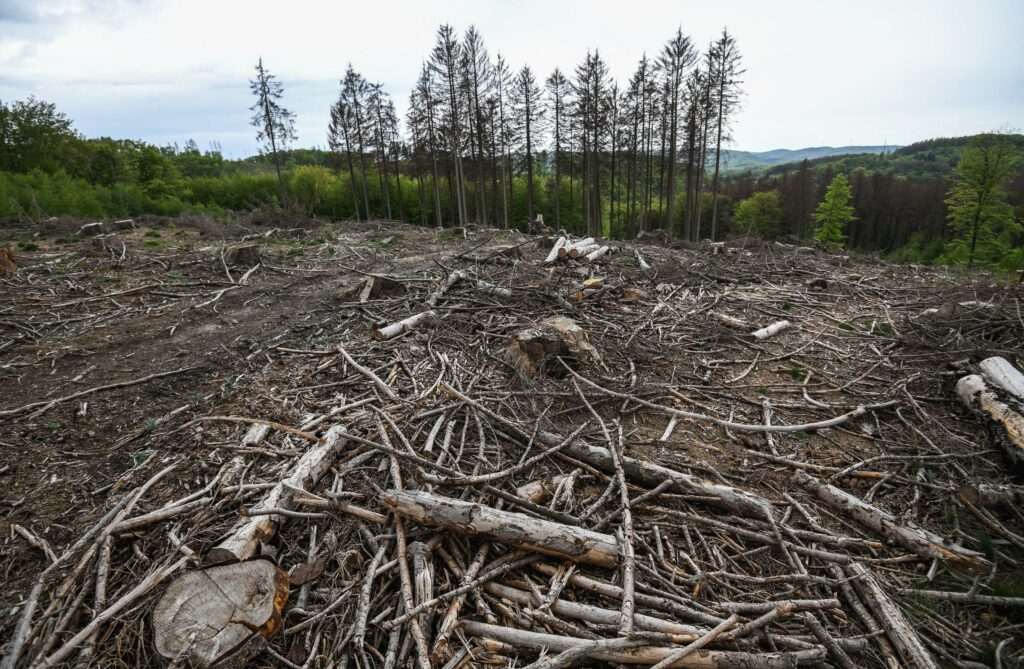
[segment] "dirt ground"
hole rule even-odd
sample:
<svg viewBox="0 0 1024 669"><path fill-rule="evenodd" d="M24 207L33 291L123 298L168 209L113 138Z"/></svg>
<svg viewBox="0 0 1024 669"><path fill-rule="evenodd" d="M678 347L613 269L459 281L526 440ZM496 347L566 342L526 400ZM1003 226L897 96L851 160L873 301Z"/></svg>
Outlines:
<svg viewBox="0 0 1024 669"><path fill-rule="evenodd" d="M1022 289L988 274L887 264L876 259L762 242L690 249L624 243L589 267L542 263L549 249L523 233L483 229L454 233L394 223L308 223L299 229L221 228L203 219L147 219L105 227L100 235L80 234L81 221L53 222L37 236L22 228L5 228L18 269L0 279L0 572L0 640L12 636L22 604L52 550L58 556L125 494L171 462L178 466L145 497L140 513L202 488L227 458L239 452L280 464L297 451L287 439L250 452L236 449L245 424L192 422L204 416L244 416L296 426L359 394L349 391L352 371L323 362L340 342L354 355L384 356L369 337L375 329L411 313L455 266L516 292L515 302L506 308L461 293L458 304L444 307L437 339L407 335L402 355L370 365L391 384L407 375L420 392L425 385L416 356L426 348L497 376L480 392L501 394L510 414L528 423L542 416L567 434L587 415L566 372L551 368L539 379L526 379L498 355L517 330L559 313L581 322L602 360L580 371L597 385L703 415L760 425L767 408L775 421L794 425L893 401L832 429L764 435L684 418L663 442L667 417L634 407L626 413L630 455L756 491L779 504L793 488L790 462L809 463L811 474L842 474L831 483L988 558L990 574L970 578L941 570L890 545L879 557L906 559L878 567L897 585L964 591L985 582L989 593L1024 598L1024 519L1018 509L994 511L1009 539L956 505L956 490L982 482L1021 483L993 431L956 401L955 381L991 355L1024 366ZM949 667L956 661L1020 667L1023 609L926 602L907 596L900 603L911 620L931 629L927 643ZM113 584L132 584L167 547L163 529L131 533L115 549ZM124 620L103 633L96 667L154 664L142 632L129 636ZM227 526L199 515L191 546L202 553ZM304 522L282 536L278 561L303 558ZM397 282L384 294L360 303L357 287L371 273ZM751 340L748 331L786 318L791 328L764 342ZM431 426L410 414L400 426L421 442ZM579 498L597 498L605 484L591 480L575 492ZM863 535L853 522L829 516L830 528ZM232 249L252 245L258 256L235 258ZM626 402L612 399L597 406L603 414ZM883 666L876 655L864 655L863 666ZM724 324L723 315L744 321L739 329ZM88 621L87 605L75 622Z"/></svg>

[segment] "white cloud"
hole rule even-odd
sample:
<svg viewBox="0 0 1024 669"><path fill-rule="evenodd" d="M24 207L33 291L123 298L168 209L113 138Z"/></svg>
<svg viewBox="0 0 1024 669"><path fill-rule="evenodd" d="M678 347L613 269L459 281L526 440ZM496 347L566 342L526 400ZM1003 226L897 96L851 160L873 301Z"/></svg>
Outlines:
<svg viewBox="0 0 1024 669"><path fill-rule="evenodd" d="M486 1L341 3L181 0L131 2L0 0L0 99L21 98L31 94L57 103L85 134L135 137L157 142L219 137L227 150L238 157L256 148L247 125L251 68L259 55L286 85L286 104L297 112L300 145L323 145L328 106L336 95L337 81L349 61L368 78L384 82L402 108L422 60L428 55L438 23L449 22L461 31L474 22L484 35L492 55L500 50L516 69L527 61L541 78L557 65L570 73L588 49L599 48L618 80L625 82L643 51L653 56L677 25L704 45L725 26L736 35L747 65L745 107L733 124L737 147L748 149L848 144L904 143L932 136L964 134L1001 126L1024 126L1024 60L1018 30L1024 23L1024 4L1010 0L969 3L957 1L766 2L697 3L677 0L618 2Z"/></svg>

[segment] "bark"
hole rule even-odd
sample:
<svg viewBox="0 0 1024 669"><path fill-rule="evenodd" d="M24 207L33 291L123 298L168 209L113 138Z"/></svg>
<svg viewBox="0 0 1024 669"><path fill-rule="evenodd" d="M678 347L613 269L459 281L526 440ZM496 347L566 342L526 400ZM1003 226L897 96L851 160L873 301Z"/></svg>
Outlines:
<svg viewBox="0 0 1024 669"><path fill-rule="evenodd" d="M288 487L308 490L328 471L335 457L345 446L348 441L341 437L342 426L332 426L318 444L314 446L298 460L288 477L280 481L254 510L277 509L291 509L292 501L286 491ZM270 541L285 518L272 515L259 515L243 519L236 524L227 538L208 552L204 561L210 564L232 561L244 561L256 554L260 543Z"/></svg>
<svg viewBox="0 0 1024 669"><path fill-rule="evenodd" d="M999 441L1010 459L1019 466L1024 464L1024 417L1000 399L996 393L989 389L982 377L977 375L970 375L960 379L957 385L957 394L964 405L991 420L994 425L1002 428L997 432Z"/></svg>
<svg viewBox="0 0 1024 669"><path fill-rule="evenodd" d="M619 556L619 547L613 536L515 513L422 491L406 491L390 490L381 495L381 501L394 512L428 526L441 527L471 535L486 535L500 542L546 554L604 567L614 567Z"/></svg>
<svg viewBox="0 0 1024 669"><path fill-rule="evenodd" d="M907 622L899 608L886 594L875 579L870 570L859 563L853 563L846 568L848 576L853 577L852 584L861 598L879 622L899 654L907 665L916 669L938 669L938 666L927 649L918 637L913 627Z"/></svg>
<svg viewBox="0 0 1024 669"><path fill-rule="evenodd" d="M871 505L848 493L829 484L820 482L798 469L792 476L793 481L805 489L812 492L825 503L835 509L845 511L853 518L891 541L899 544L923 557L942 559L965 568L981 568L990 564L983 554L957 545L948 543L936 534L922 528L916 528L901 524L889 513Z"/></svg>

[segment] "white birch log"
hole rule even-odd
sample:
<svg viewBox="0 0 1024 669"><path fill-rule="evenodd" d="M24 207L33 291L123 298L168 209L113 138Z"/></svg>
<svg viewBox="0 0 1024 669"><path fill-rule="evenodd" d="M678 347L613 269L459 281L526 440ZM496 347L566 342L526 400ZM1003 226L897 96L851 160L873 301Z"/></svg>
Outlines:
<svg viewBox="0 0 1024 669"><path fill-rule="evenodd" d="M956 389L959 398L967 407L986 416L997 425L1002 427L1002 434L1005 438L1000 440L1008 456L1018 465L1024 464L1024 417L1000 399L997 394L987 387L983 378L978 375L968 375L958 381Z"/></svg>
<svg viewBox="0 0 1024 669"><path fill-rule="evenodd" d="M550 263L557 259L560 255L561 250L569 243L567 237L563 236L557 240L551 249L547 257L545 258L544 263Z"/></svg>
<svg viewBox="0 0 1024 669"><path fill-rule="evenodd" d="M314 446L299 459L288 476L272 488L254 510L279 509L291 509L292 501L286 491L288 487L308 490L327 472L335 457L345 446L346 440L340 436L344 429L340 426L333 426L327 431L320 443ZM269 541L286 519L275 515L258 515L241 519L224 540L207 553L205 560L208 564L232 561L243 561L255 555L260 543Z"/></svg>
<svg viewBox="0 0 1024 669"><path fill-rule="evenodd" d="M448 275L444 283L426 298L425 303L428 307L434 307L440 299L444 295L459 281L465 277L464 273L459 270L455 270Z"/></svg>
<svg viewBox="0 0 1024 669"><path fill-rule="evenodd" d="M495 509L490 507L422 491L388 490L381 497L382 503L396 513L424 525L446 528L469 535L486 535L500 542L546 554L604 567L614 567L619 555L619 548L613 536L522 514Z"/></svg>
<svg viewBox="0 0 1024 669"><path fill-rule="evenodd" d="M847 512L854 519L890 540L899 544L923 557L946 560L961 566L971 568L981 568L989 564L982 553L965 548L956 544L949 544L940 536L922 528L910 527L900 523L890 514L834 486L820 482L802 471L798 470L793 474L792 480L805 489L815 493L818 498L833 508Z"/></svg>
<svg viewBox="0 0 1024 669"><path fill-rule="evenodd" d="M790 327L791 323L787 320L782 320L771 324L761 329L754 331L751 335L758 340L765 340L770 338Z"/></svg>
<svg viewBox="0 0 1024 669"><path fill-rule="evenodd" d="M431 323L436 319L437 313L431 309L411 316L402 320L379 329L374 334L375 339L380 340L388 340L410 331Z"/></svg>
<svg viewBox="0 0 1024 669"><path fill-rule="evenodd" d="M638 249L634 249L634 254L639 264L640 269L643 271L648 271L652 268L647 262L643 256Z"/></svg>
<svg viewBox="0 0 1024 669"><path fill-rule="evenodd" d="M585 255L588 261L592 262L596 260L606 254L610 251L610 246L600 246Z"/></svg>
<svg viewBox="0 0 1024 669"><path fill-rule="evenodd" d="M848 575L854 577L851 582L858 594L878 621L908 667L916 669L939 669L929 652L918 637L913 627L907 622L899 608L886 594L867 567L859 563L852 563L846 568Z"/></svg>
<svg viewBox="0 0 1024 669"><path fill-rule="evenodd" d="M1024 375L1009 362L1005 358L996 356L982 361L978 366L986 380L993 386L1007 393L1016 401L1024 405Z"/></svg>
<svg viewBox="0 0 1024 669"><path fill-rule="evenodd" d="M748 323L740 319L717 311L714 315L715 319L728 327L743 329L749 327Z"/></svg>

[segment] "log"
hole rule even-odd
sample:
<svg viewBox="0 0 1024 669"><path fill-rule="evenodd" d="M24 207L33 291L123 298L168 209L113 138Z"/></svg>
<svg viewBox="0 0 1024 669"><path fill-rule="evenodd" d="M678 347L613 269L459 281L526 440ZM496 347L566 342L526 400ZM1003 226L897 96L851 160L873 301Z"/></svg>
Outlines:
<svg viewBox="0 0 1024 669"><path fill-rule="evenodd" d="M700 651L674 662L670 667L685 667L703 669L741 668L746 669L788 669L796 666L813 664L825 658L824 648L816 647L814 649L789 653L753 653L726 651ZM590 640L528 631L473 621L464 621L462 627L467 635L490 639L519 648L535 651L561 652L581 646L590 644ZM600 649L589 657L603 662L648 665L653 665L663 660L679 649L674 647L645 646L640 648Z"/></svg>
<svg viewBox="0 0 1024 669"><path fill-rule="evenodd" d="M390 490L381 495L382 503L396 513L424 525L447 528L464 534L488 536L499 542L528 549L541 553L604 567L613 567L619 558L619 549L614 537L578 527L567 525L422 491Z"/></svg>
<svg viewBox="0 0 1024 669"><path fill-rule="evenodd" d="M611 250L609 246L601 246L584 255L588 261L592 262L596 260L606 254Z"/></svg>
<svg viewBox="0 0 1024 669"><path fill-rule="evenodd" d="M814 493L820 499L833 508L847 512L853 518L891 541L899 544L923 557L942 559L965 568L974 569L986 567L989 563L982 553L965 548L956 544L949 544L940 536L922 528L914 528L899 523L895 517L883 510L873 506L846 492L829 484L820 482L798 469L792 476L792 480L805 489Z"/></svg>
<svg viewBox="0 0 1024 669"><path fill-rule="evenodd" d="M374 333L374 338L378 340L388 340L433 322L437 318L437 313L431 309L406 318L397 322L381 328Z"/></svg>
<svg viewBox="0 0 1024 669"><path fill-rule="evenodd" d="M482 280L478 280L474 283L476 288L488 294L493 294L501 297L510 298L513 294L511 290Z"/></svg>
<svg viewBox="0 0 1024 669"><path fill-rule="evenodd" d="M550 263L557 259L560 255L561 250L569 243L567 237L561 236L552 247L544 262L545 264Z"/></svg>
<svg viewBox="0 0 1024 669"><path fill-rule="evenodd" d="M853 578L852 583L860 598L879 622L906 665L915 669L939 669L929 652L918 637L916 631L906 620L900 610L882 589L868 568L859 563L852 563L846 567L847 575Z"/></svg>
<svg viewBox="0 0 1024 669"><path fill-rule="evenodd" d="M1013 505L1024 507L1024 486L1005 484L979 484L975 486L968 485L962 486L958 491L958 497L975 506L988 507L1002 505Z"/></svg>
<svg viewBox="0 0 1024 669"><path fill-rule="evenodd" d="M619 625L620 611L593 606L559 598L554 600L550 606L550 611L561 617L605 625ZM694 641L707 632L707 629L669 621L656 617L640 614L634 614L634 623L637 630L665 633L678 637L675 641L684 642ZM530 592L491 581L484 585L484 590L491 594L525 606L535 607L542 603Z"/></svg>
<svg viewBox="0 0 1024 669"><path fill-rule="evenodd" d="M221 663L230 657L232 662L245 662L258 648L255 637L269 639L282 629L282 611L289 594L288 574L268 560L258 559L245 562L216 566L187 573L173 581L153 609L152 620L155 648L160 655L169 660L185 658L192 667L210 667Z"/></svg>
<svg viewBox="0 0 1024 669"><path fill-rule="evenodd" d="M516 489L516 494L523 499L535 503L541 503L555 493L559 487L569 476L560 474L549 478L535 480L521 486Z"/></svg>
<svg viewBox="0 0 1024 669"><path fill-rule="evenodd" d="M985 359L978 366L983 376L988 383L1006 393L1015 401L1024 406L1024 375L1009 362L1005 358L996 356Z"/></svg>
<svg viewBox="0 0 1024 669"><path fill-rule="evenodd" d="M754 338L759 341L768 339L790 327L791 323L787 320L782 320L750 333Z"/></svg>
<svg viewBox="0 0 1024 669"><path fill-rule="evenodd" d="M347 442L341 435L343 428L336 425L329 429L319 444L314 446L299 459L288 476L271 489L254 511L270 509L289 509L293 506L291 495L287 494L287 488L309 489L327 472L335 457L344 447ZM285 518L274 515L256 515L240 520L225 539L207 553L205 560L207 564L212 564L231 561L244 561L256 554L260 543L270 541Z"/></svg>
<svg viewBox="0 0 1024 669"><path fill-rule="evenodd" d="M424 303L431 308L435 307L440 299L459 281L466 275L461 271L457 270L450 273L440 287L428 296Z"/></svg>
<svg viewBox="0 0 1024 669"><path fill-rule="evenodd" d="M972 410L987 417L995 424L1002 427L998 440L1010 459L1019 466L1024 464L1024 417L999 398L997 394L987 386L984 379L978 375L970 375L959 379L956 388L957 394L963 404Z"/></svg>

